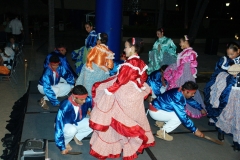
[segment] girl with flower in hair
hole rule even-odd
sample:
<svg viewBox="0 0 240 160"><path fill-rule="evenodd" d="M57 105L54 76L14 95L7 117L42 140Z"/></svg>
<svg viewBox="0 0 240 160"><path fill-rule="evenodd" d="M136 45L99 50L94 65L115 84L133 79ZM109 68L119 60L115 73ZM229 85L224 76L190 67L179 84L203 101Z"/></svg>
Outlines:
<svg viewBox="0 0 240 160"><path fill-rule="evenodd" d="M168 84L168 90L172 89L173 88L181 87L184 83L188 81L192 81L195 82L196 74L197 74L197 70L196 68L198 64L197 61L197 54L193 49L191 46L191 40L186 34L184 37L180 38L180 44L179 44L183 50L182 52L178 54L177 61L177 62L171 65L165 70L164 75L165 80L167 80ZM206 115L205 106L203 102L202 98L198 90L197 90L194 97L192 98L196 101L188 101L186 106L185 108L188 116L192 117L193 118L201 118L201 117Z"/></svg>
<svg viewBox="0 0 240 160"><path fill-rule="evenodd" d="M80 75L76 81L76 85L83 85L87 90L90 97L92 94L92 87L95 82L102 81L108 78L109 76L109 70L113 68L113 64L114 54L110 49L108 49L107 43L108 39L108 35L105 33L99 33L97 37L98 37L97 45L90 50L87 56L87 60L86 64L84 64L81 72Z"/></svg>
<svg viewBox="0 0 240 160"><path fill-rule="evenodd" d="M227 56L222 57L217 63L213 74L210 80L206 85L204 91L204 98L209 119L209 125L215 125L218 129L218 140L224 140L224 134L229 133L233 135L233 144L234 150L240 151L240 109L239 105L240 101L239 97L240 91L240 44L236 42L230 42L227 45L226 53L227 51Z"/></svg>
<svg viewBox="0 0 240 160"><path fill-rule="evenodd" d="M89 21L85 23L85 28L88 33L89 33L86 39L85 40L85 46L84 46L79 49L75 50L71 53L72 55L72 59L77 62L75 63L76 71L77 75L80 75L81 70L83 66L86 62L87 58L87 55L89 51L92 47L96 46L97 42L97 34L94 29L93 31L93 26L92 22Z"/></svg>
<svg viewBox="0 0 240 160"><path fill-rule="evenodd" d="M145 109L143 101L145 97L147 97L151 91L149 86L145 82L147 79L147 72L146 74L147 65L140 58L138 54L141 52L143 44L141 38L129 38L125 43L125 51L127 59L124 63L120 65L117 75L111 77L104 81L95 83L92 90L93 108L90 118L90 127L94 130L90 142L91 147L90 152L91 155L99 159L114 158L118 158L122 155L124 160L131 160L137 158L137 153L141 153L144 149L155 144L154 138L147 118L145 114Z"/></svg>
<svg viewBox="0 0 240 160"><path fill-rule="evenodd" d="M149 61L147 73L148 73L149 76L153 71L159 70L162 65L168 65L172 64L176 62L177 55L176 54L176 48L177 48L173 41L171 39L164 36L164 32L163 28L159 28L156 33L158 38L158 40L154 43L153 48L150 52L149 50Z"/></svg>

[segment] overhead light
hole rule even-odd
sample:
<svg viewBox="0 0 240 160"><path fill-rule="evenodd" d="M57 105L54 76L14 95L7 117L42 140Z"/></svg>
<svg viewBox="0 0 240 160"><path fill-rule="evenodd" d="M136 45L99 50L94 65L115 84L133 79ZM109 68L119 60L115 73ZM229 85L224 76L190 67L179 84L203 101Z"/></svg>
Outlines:
<svg viewBox="0 0 240 160"><path fill-rule="evenodd" d="M229 14L228 12L227 14Z"/></svg>
<svg viewBox="0 0 240 160"><path fill-rule="evenodd" d="M232 20L233 18L234 17L229 18Z"/></svg>
<svg viewBox="0 0 240 160"><path fill-rule="evenodd" d="M230 4L231 3L226 3L227 8Z"/></svg>
<svg viewBox="0 0 240 160"><path fill-rule="evenodd" d="M238 40L239 38L238 34L235 34L235 39Z"/></svg>
<svg viewBox="0 0 240 160"><path fill-rule="evenodd" d="M178 4L176 4L176 7L178 7Z"/></svg>
<svg viewBox="0 0 240 160"><path fill-rule="evenodd" d="M208 16L205 17L208 18Z"/></svg>

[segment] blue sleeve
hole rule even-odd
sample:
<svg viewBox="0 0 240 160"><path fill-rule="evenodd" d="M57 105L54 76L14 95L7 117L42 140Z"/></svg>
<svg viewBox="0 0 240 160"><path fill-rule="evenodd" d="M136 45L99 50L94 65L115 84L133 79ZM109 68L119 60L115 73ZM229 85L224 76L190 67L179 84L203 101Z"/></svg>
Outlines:
<svg viewBox="0 0 240 160"><path fill-rule="evenodd" d="M215 67L215 71L219 70L223 70L227 71L229 67L233 64L235 63L230 59L227 57L225 56L221 58L217 63Z"/></svg>
<svg viewBox="0 0 240 160"><path fill-rule="evenodd" d="M64 129L63 118L65 114L64 110L60 109L59 108L57 115L56 114L55 125L55 142L58 148L62 151L66 149L65 146L65 142L63 130ZM61 105L63 105L62 103Z"/></svg>
<svg viewBox="0 0 240 160"><path fill-rule="evenodd" d="M203 109L200 103L199 103L192 98L188 98L190 99L186 99L187 104L188 104L192 107L199 110L200 111Z"/></svg>
<svg viewBox="0 0 240 160"><path fill-rule="evenodd" d="M48 71L47 69L43 75L42 79L43 85L43 89L45 94L53 106L55 106L59 104L60 103L56 97L55 93L54 92L51 87L50 78L50 73L49 75Z"/></svg>
<svg viewBox="0 0 240 160"><path fill-rule="evenodd" d="M153 72L148 76L147 83L151 88L154 93L157 97L161 94L160 89L162 86L162 82L161 80L162 76L159 70Z"/></svg>
<svg viewBox="0 0 240 160"><path fill-rule="evenodd" d="M75 81L74 76L70 71L68 71L63 67L61 67L62 73L62 77L66 80L68 84L73 85L74 85Z"/></svg>
<svg viewBox="0 0 240 160"><path fill-rule="evenodd" d="M174 109L175 112L180 120L184 126L193 132L197 131L195 130L197 129L192 121L193 120L190 120L186 113L185 109L185 105L183 97L182 96L179 100L179 96L175 97L176 95L173 97L173 101L174 103L172 105Z"/></svg>
<svg viewBox="0 0 240 160"><path fill-rule="evenodd" d="M88 48L96 46L97 40L97 35L93 34L91 34L87 37L86 42L86 47Z"/></svg>
<svg viewBox="0 0 240 160"><path fill-rule="evenodd" d="M78 56L79 56L79 53L80 49L76 49L78 50L73 50L71 53L72 60L76 61Z"/></svg>

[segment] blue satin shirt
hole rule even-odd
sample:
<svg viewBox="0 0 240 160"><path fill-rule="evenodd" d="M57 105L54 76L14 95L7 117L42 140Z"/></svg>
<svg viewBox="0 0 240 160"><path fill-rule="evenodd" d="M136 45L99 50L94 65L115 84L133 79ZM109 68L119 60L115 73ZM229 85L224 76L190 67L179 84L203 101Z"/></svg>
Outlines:
<svg viewBox="0 0 240 160"><path fill-rule="evenodd" d="M193 132L195 132L197 128L195 126L192 120L190 120L186 113L185 108L187 102L185 97L184 96L180 90L179 92L179 88L175 88L170 90L169 90L162 94L152 101L152 105L158 110L163 110L169 112L175 112L178 117L184 126ZM192 98L191 101L194 101Z"/></svg>

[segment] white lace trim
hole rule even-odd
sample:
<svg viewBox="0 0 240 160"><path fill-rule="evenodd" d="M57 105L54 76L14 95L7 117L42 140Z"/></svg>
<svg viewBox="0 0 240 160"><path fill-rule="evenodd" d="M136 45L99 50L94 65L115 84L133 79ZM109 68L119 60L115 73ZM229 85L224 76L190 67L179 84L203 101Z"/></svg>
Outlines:
<svg viewBox="0 0 240 160"><path fill-rule="evenodd" d="M224 57L224 61L221 67L222 69L227 70L229 69L229 65L228 67L223 66L226 64L227 60L227 59L224 55L223 59Z"/></svg>
<svg viewBox="0 0 240 160"><path fill-rule="evenodd" d="M107 53L109 57L113 57L114 58L115 53L111 52L112 51L107 51L96 46L96 50L97 49L104 53ZM108 47L106 45L102 44L100 44L105 46Z"/></svg>
<svg viewBox="0 0 240 160"><path fill-rule="evenodd" d="M120 65L119 65L118 69L117 67L118 71L117 76L119 72L119 69L123 66L128 66L135 70L136 70L140 73L138 74L141 75L145 72L143 71L146 71L148 67L147 64L142 70L138 67L131 65L133 64L128 63L124 63Z"/></svg>
<svg viewBox="0 0 240 160"><path fill-rule="evenodd" d="M138 58L139 60L140 57L136 55L133 55L129 57L128 60L132 59L133 58Z"/></svg>
<svg viewBox="0 0 240 160"><path fill-rule="evenodd" d="M108 95L113 95L113 93L109 92L108 89L104 89L104 92Z"/></svg>

